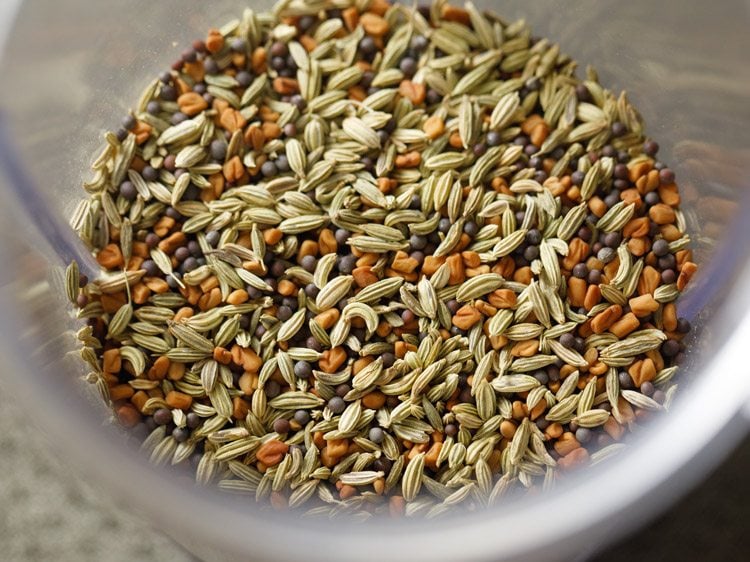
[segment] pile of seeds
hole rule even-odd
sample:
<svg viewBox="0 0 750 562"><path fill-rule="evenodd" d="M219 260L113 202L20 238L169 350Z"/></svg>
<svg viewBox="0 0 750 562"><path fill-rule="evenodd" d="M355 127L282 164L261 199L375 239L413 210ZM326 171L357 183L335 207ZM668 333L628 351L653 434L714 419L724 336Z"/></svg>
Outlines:
<svg viewBox="0 0 750 562"><path fill-rule="evenodd" d="M199 483L251 495L278 508L302 506L309 513L382 513L436 516L459 504L469 509L493 503L511 488L546 488L568 469L598 462L623 446L625 434L670 405L688 321L678 318L674 302L695 272L673 172L657 159L658 143L643 137L641 118L625 97L602 88L593 69L576 78L576 63L546 39L533 39L524 21L509 23L468 3L462 9L439 0L416 9L379 0L284 0L269 13L244 12L241 18L208 33L148 87L118 132L109 134L72 223L108 274L89 283L69 267L67 292L89 324L78 333L91 375L121 423L144 436L143 446L155 463L191 466Z"/></svg>

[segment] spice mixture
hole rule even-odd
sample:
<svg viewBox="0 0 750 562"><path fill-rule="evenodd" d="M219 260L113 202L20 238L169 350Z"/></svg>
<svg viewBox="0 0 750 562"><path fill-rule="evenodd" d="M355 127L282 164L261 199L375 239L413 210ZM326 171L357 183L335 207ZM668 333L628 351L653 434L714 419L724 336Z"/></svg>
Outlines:
<svg viewBox="0 0 750 562"><path fill-rule="evenodd" d="M678 317L674 302L695 272L673 172L657 159L658 144L644 136L639 115L625 97L602 88L591 68L577 79L575 63L548 40L533 38L527 24L438 0L418 9L381 0L284 0L266 14L251 11L198 41L148 87L117 133L109 133L72 223L107 274L89 283L70 266L66 289L88 323L79 333L91 380L112 405L119 423L140 433L154 463L191 466L199 483L250 495L277 508L302 506L309 514L378 513L436 516L461 503L467 510L493 503L512 487L540 489L575 467L594 464L622 447L627 433L669 405L689 323Z"/></svg>

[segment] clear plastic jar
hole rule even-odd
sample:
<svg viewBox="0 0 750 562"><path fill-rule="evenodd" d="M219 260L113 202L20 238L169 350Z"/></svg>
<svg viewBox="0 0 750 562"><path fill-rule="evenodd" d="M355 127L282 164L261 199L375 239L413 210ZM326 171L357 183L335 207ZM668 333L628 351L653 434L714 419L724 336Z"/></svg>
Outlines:
<svg viewBox="0 0 750 562"><path fill-rule="evenodd" d="M103 422L107 413L89 386L79 380L86 370L72 352L76 346L72 321L61 284L63 266L82 249L65 221L84 194L79 187L104 130L116 124L147 82L208 29L239 15L246 4L231 1L189 2L175 0L114 2L26 0L22 4L4 44L0 25L0 194L0 346L4 383L15 393L31 419L50 435L61 456L91 481L207 560L304 558L308 560L407 558L413 560L542 560L588 555L661 509L715 465L747 429L750 376L747 350L750 334L750 182L746 171L750 161L750 65L749 4L739 0L711 3L695 1L623 2L585 0L574 3L508 1L494 7L510 18L525 16L537 34L561 43L563 51L599 70L602 83L615 90L626 88L645 118L648 132L662 145L661 156L676 172L701 274L679 305L694 327L688 364L682 374L683 387L670 414L644 429L625 453L569 479L552 493L505 503L489 511L435 521L377 520L357 526L344 519L332 521L292 520L286 515L259 511L250 500L197 489L150 465ZM270 3L256 2L258 11Z"/></svg>

